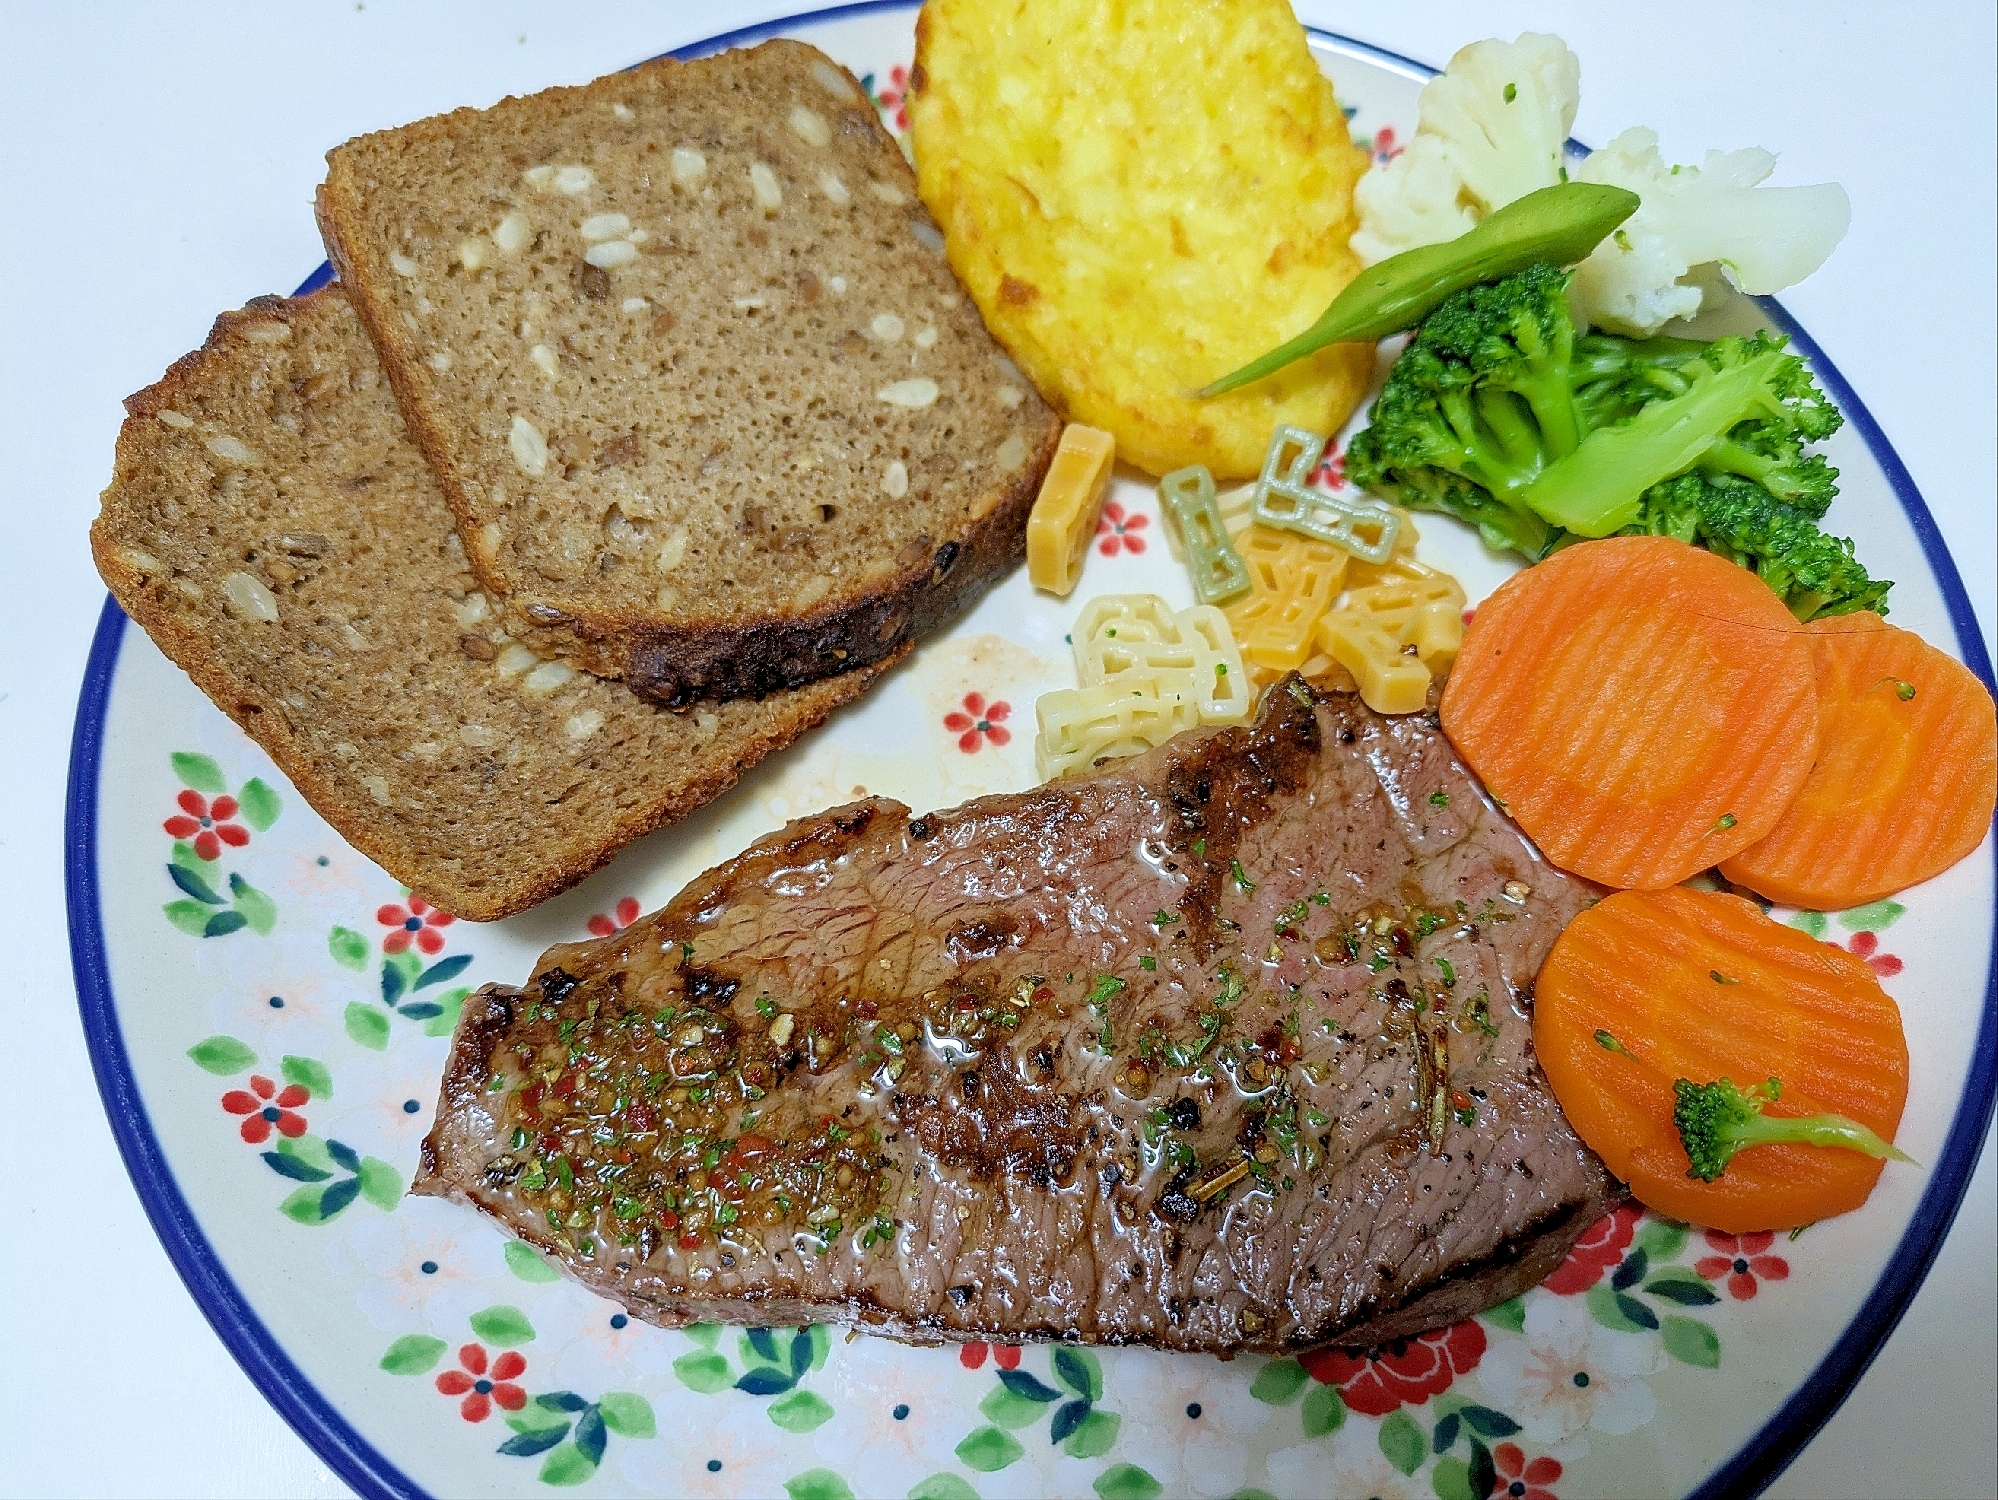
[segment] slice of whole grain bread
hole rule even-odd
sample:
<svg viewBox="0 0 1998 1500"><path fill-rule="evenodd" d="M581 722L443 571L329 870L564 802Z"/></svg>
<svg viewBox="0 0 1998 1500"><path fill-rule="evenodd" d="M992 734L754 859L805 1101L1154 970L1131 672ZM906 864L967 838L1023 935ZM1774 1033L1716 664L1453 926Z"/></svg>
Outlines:
<svg viewBox="0 0 1998 1500"><path fill-rule="evenodd" d="M467 565L444 500L404 428L389 386L341 287L296 300L265 298L219 318L207 343L127 402L114 475L90 535L98 568L123 608L275 761L306 799L353 845L428 900L461 917L492 920L523 909L586 876L629 841L708 802L759 760L867 688L877 670L857 671L765 698L675 713L512 642Z"/></svg>
<svg viewBox="0 0 1998 1500"><path fill-rule="evenodd" d="M523 640L666 702L763 694L876 661L951 617L1022 556L1025 522L1061 423L1005 358L950 272L908 166L858 82L807 44L775 41L686 64L665 59L576 88L559 88L362 137L333 150L317 209L325 241L458 522L472 568Z"/></svg>

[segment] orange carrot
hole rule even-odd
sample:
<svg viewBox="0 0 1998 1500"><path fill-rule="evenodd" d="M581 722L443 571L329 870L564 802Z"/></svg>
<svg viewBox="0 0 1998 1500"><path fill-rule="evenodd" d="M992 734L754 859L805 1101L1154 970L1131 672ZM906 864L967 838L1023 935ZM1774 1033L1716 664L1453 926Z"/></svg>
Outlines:
<svg viewBox="0 0 1998 1500"><path fill-rule="evenodd" d="M1863 960L1772 920L1740 897L1678 888L1614 894L1570 923L1537 977L1534 1002L1534 1042L1541 1063L1575 1131L1644 1203L1665 1214L1733 1233L1796 1226L1854 1208L1867 1199L1883 1162L1854 1151L1807 1145L1762 1145L1741 1151L1714 1182L1695 1181L1673 1121L1675 1079L1707 1084L1726 1077L1745 1089L1778 1077L1781 1098L1764 1112L1773 1116L1844 1115L1891 1142L1907 1095L1908 1057L1898 1009Z"/></svg>
<svg viewBox="0 0 1998 1500"><path fill-rule="evenodd" d="M1819 747L1815 766L1773 832L1721 865L1726 878L1786 904L1832 911L1869 902L1938 875L1979 846L1990 826L1998 793L1998 719L1991 694L1967 668L1912 634L1864 613L1819 619L1804 627L1814 651L1818 696Z"/></svg>
<svg viewBox="0 0 1998 1500"><path fill-rule="evenodd" d="M1460 753L1555 864L1608 885L1642 888L1668 887L1737 853L1773 829L1810 770L1816 747L1815 693L1809 645L1778 596L1747 569L1667 537L1620 537L1576 544L1508 580L1476 611L1442 700L1442 725Z"/></svg>

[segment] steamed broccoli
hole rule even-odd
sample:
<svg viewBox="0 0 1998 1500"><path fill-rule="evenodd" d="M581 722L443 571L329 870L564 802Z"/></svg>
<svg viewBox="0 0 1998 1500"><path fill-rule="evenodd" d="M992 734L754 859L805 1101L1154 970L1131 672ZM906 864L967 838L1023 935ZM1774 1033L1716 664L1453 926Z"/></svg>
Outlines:
<svg viewBox="0 0 1998 1500"><path fill-rule="evenodd" d="M1888 584L1870 579L1846 542L1826 536L1816 527L1836 493L1837 471L1804 447L1836 432L1843 419L1780 337L1631 340L1576 331L1566 300L1567 273L1545 264L1456 294L1429 316L1400 356L1365 428L1349 444L1346 472L1361 487L1410 508L1450 513L1478 527L1489 544L1536 560L1570 539L1630 532L1674 535L1755 569L1802 619L1863 608L1883 611Z"/></svg>
<svg viewBox="0 0 1998 1500"><path fill-rule="evenodd" d="M1787 1143L1854 1149L1877 1158L1911 1159L1859 1122L1832 1113L1806 1117L1764 1116L1762 1107L1780 1097L1780 1082L1772 1076L1766 1084L1742 1090L1725 1077L1711 1084L1696 1084L1682 1077L1674 1082L1676 1100L1673 1118L1691 1165L1688 1175L1703 1181L1718 1180L1738 1151L1754 1146Z"/></svg>

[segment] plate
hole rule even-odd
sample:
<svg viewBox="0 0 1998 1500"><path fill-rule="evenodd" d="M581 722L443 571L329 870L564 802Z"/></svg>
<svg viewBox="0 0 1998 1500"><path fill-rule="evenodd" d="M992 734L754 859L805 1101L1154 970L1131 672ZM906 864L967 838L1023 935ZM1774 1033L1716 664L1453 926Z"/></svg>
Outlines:
<svg viewBox="0 0 1998 1500"><path fill-rule="evenodd" d="M1898 1318L1941 1242L1974 1164L1994 1090L1992 847L1910 894L1852 912L1776 914L1862 956L1905 998L1914 1086L1900 1140L1928 1169L1889 1172L1867 1207L1792 1238L1718 1236L1624 1209L1595 1227L1548 1285L1466 1323L1381 1349L1274 1361L1042 1347L913 1348L821 1328L657 1330L584 1291L471 1211L403 1195L432 1113L452 1019L471 985L520 979L546 944L613 930L784 820L869 791L925 809L1031 784L1034 698L1073 679L1064 634L1089 594L1146 590L1191 603L1147 483L1121 476L1076 596L1054 602L1013 577L859 704L678 826L645 840L579 888L505 924L475 927L426 908L340 841L254 746L107 603L87 669L71 758L68 878L71 950L103 1102L143 1203L191 1293L252 1378L329 1465L363 1495L503 1495L578 1485L600 1494L914 1496L1357 1494L1435 1496L1753 1493L1829 1415ZM1991 677L1967 598L1929 513L1883 433L1804 332L1766 299L1728 315L1778 326L1809 356L1850 422L1829 447L1845 486L1831 521L1895 587L1894 617ZM817 12L687 48L687 56L781 32L813 41L860 73L898 133L914 5ZM1386 156L1412 127L1422 66L1352 41L1313 34L1362 144ZM1422 550L1481 596L1510 569L1448 520L1424 518ZM162 825L194 803L230 840L177 841Z"/></svg>

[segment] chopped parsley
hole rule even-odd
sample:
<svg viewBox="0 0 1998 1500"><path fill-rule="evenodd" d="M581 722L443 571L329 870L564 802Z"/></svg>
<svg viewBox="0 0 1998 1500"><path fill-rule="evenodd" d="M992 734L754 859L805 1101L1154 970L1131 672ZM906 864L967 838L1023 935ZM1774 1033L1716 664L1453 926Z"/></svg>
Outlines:
<svg viewBox="0 0 1998 1500"><path fill-rule="evenodd" d="M1428 799L1430 805L1439 809L1447 809L1450 805L1450 798L1447 792L1440 790L1432 793Z"/></svg>

